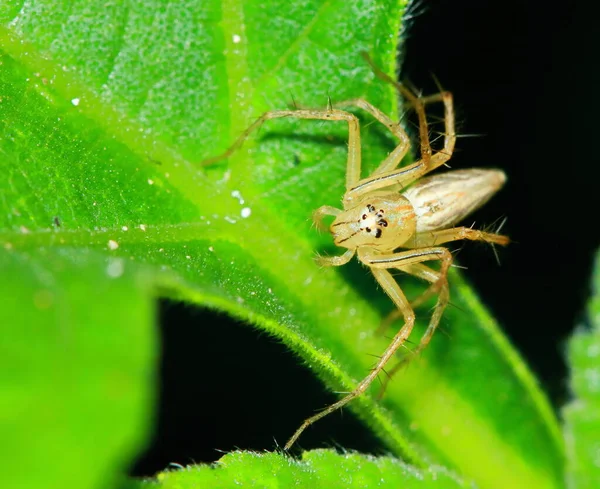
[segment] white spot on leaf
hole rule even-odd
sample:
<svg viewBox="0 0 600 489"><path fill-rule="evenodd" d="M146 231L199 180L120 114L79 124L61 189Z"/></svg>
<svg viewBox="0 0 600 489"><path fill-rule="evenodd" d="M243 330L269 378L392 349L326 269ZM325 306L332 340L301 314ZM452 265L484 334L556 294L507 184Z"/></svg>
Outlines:
<svg viewBox="0 0 600 489"><path fill-rule="evenodd" d="M112 278L117 278L122 275L124 271L125 263L122 258L110 258L108 262L107 269L107 275Z"/></svg>
<svg viewBox="0 0 600 489"><path fill-rule="evenodd" d="M239 201L240 205L242 205L244 204L244 200L239 190L234 190L231 192L231 196Z"/></svg>

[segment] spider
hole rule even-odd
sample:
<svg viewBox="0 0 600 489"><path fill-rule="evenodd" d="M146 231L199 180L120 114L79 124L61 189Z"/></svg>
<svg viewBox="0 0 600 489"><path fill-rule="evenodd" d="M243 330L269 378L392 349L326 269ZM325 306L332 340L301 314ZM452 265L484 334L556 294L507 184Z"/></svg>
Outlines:
<svg viewBox="0 0 600 489"><path fill-rule="evenodd" d="M453 259L451 252L441 244L459 240L472 240L504 245L510 243L507 236L454 225L482 205L501 188L506 179L505 174L498 169L473 169L449 171L424 177L447 162L452 156L456 140L452 94L446 90L427 98L419 96L381 71L365 56L377 76L394 85L415 111L419 122L420 159L408 166L397 168L411 147L409 136L401 126L364 99L353 99L334 105L364 109L398 138L399 143L369 177L361 179L361 150L359 121L355 114L329 106L324 110L301 109L268 111L242 133L235 143L222 154L204 161L205 165L227 158L241 145L251 132L268 120L285 117L347 122L349 128L346 187L341 209L326 205L319 208L312 214L315 225L326 230L322 223L324 216L335 217L329 228L336 246L347 249L340 256L317 257L319 264L326 266L342 266L355 256L371 270L376 280L398 309L383 324L389 324L390 320L402 316L404 323L367 376L351 391L338 401L305 420L283 447L288 451L306 428L364 393L411 334L415 323L414 308L437 294L437 301L427 328L411 356L423 350L431 340L449 300L448 271ZM425 105L432 102L443 102L445 133L442 150L435 152L431 148ZM389 270L399 270L431 284L422 295L410 304ZM429 261L442 262L438 271L424 264Z"/></svg>

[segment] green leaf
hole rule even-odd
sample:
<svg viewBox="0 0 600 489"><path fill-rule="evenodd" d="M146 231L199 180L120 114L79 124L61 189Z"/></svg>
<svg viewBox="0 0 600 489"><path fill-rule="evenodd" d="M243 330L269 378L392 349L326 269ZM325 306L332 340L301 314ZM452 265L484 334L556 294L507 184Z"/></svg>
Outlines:
<svg viewBox="0 0 600 489"><path fill-rule="evenodd" d="M274 335L296 352L334 391L350 390L368 372L374 354L382 353L387 341L374 330L393 306L364 269L353 263L339 269L320 269L312 261L316 251L336 252L327 236L316 233L309 223L312 210L323 204L337 205L343 193L347 130L343 125L289 120L271 121L225 164L204 170L196 163L223 150L263 110L286 107L292 96L303 106L325 107L328 94L337 100L364 97L387 113L398 114L397 96L392 87L377 80L359 55L366 50L387 73L393 74L402 1L346 0L295 2L219 1L171 3L157 0L129 5L96 1L69 3L45 0L34 4L6 3L0 8L0 45L4 51L0 73L0 241L9 253L23 253L43 263L45 250L66 254L87 252L136 264L148 272L147 283L137 285L139 294L158 293L224 311ZM532 376L462 278L452 274L452 302L442 325L448 335L437 334L427 352L396 377L383 402L376 402L374 391L353 402L350 406L398 456L415 465L445 464L488 488L561 487L563 478L562 438L554 416ZM365 176L395 145L391 136L375 123L362 128ZM77 274L91 291L95 285L88 264L80 262ZM416 285L401 279L402 286L412 295ZM124 314L130 305L125 302L113 314ZM75 298L88 306L96 297ZM14 330L28 332L18 321Z"/></svg>
<svg viewBox="0 0 600 489"><path fill-rule="evenodd" d="M572 337L569 342L568 357L571 368L571 386L575 398L563 410L565 425L564 429L567 448L567 487L581 489L600 487L600 468L598 458L600 451L600 443L598 433L600 433L600 253L597 257L592 286L592 296L588 306L590 327L581 327Z"/></svg>
<svg viewBox="0 0 600 489"><path fill-rule="evenodd" d="M116 471L125 469L132 458L148 440L146 434L152 418L153 389L156 354L156 339L152 326L154 310L144 283L145 276L136 265L123 260L77 250L36 250L32 253L0 250L0 266L3 278L0 282L2 338L0 342L0 430L2 434L0 484L4 488L39 488L96 487L113 481Z"/></svg>
<svg viewBox="0 0 600 489"><path fill-rule="evenodd" d="M336 487L351 489L368 487L409 489L416 488L472 488L473 484L462 481L442 467L433 466L423 470L418 470L391 457L373 457L349 453L341 455L329 450L316 450L304 453L301 460L291 460L282 454L270 453L235 452L225 455L213 466L191 466L181 470L164 472L158 475L158 484L151 486L162 489L182 489L202 487L219 488L227 488L236 486L269 488L290 487L294 486L326 489Z"/></svg>

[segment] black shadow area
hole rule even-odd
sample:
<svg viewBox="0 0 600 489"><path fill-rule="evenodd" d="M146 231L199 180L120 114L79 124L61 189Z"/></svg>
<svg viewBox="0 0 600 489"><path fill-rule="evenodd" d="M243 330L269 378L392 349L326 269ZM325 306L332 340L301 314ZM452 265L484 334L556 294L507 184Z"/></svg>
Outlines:
<svg viewBox="0 0 600 489"><path fill-rule="evenodd" d="M465 224L482 227L504 216L508 218L503 230L516 241L500 252L501 266L496 265L492 251L467 243L457 260L467 268L465 273L504 330L540 378L556 407L560 406L568 397L564 341L581 320L588 295L593 253L600 245L600 227L598 223L600 165L595 150L600 97L597 89L600 73L593 63L600 48L591 4L581 1L566 2L556 9L546 2L430 0L415 2L417 15L407 32L402 76L427 93L437 92L433 76L448 90L453 92L457 109L458 132L480 136L460 138L450 164L452 168L489 167L504 169L508 179L505 188Z"/></svg>
<svg viewBox="0 0 600 489"><path fill-rule="evenodd" d="M239 323L224 315L178 303L161 301L160 313L163 352L160 367L160 389L154 435L151 445L130 470L134 476L149 476L168 467L169 463L185 464L217 461L226 452L237 449L256 450L274 450L281 446L306 417L337 400L335 395L327 391L308 369L300 366L298 360L280 343L250 326ZM348 409L327 417L306 431L295 448L340 447L358 450L364 453L381 454L385 449Z"/></svg>

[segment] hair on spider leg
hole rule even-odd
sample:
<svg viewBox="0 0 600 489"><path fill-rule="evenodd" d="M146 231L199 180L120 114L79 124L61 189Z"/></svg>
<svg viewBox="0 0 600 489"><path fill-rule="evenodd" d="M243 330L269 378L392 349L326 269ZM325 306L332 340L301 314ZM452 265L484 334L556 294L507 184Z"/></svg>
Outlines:
<svg viewBox="0 0 600 489"><path fill-rule="evenodd" d="M482 230L485 232L496 234L500 234L500 232L506 223L508 216L502 216L498 218L488 226L484 226ZM484 243L489 245L492 249L498 266L502 266L501 265L499 254L494 242L490 241L484 241ZM511 239L512 244L516 242ZM496 223L500 222L496 227Z"/></svg>
<svg viewBox="0 0 600 489"><path fill-rule="evenodd" d="M428 124L430 128L435 125L442 124L444 123L444 118L436 115L433 115L429 114L428 117Z"/></svg>
<svg viewBox="0 0 600 489"><path fill-rule="evenodd" d="M331 391L335 394L345 395L350 393L352 391ZM320 409L318 408L316 408L315 411L320 411Z"/></svg>
<svg viewBox="0 0 600 489"><path fill-rule="evenodd" d="M455 303L455 302L450 301L449 300L448 305L454 308L462 313L466 314L467 312L466 310ZM448 321L448 319L443 317L442 319L445 321Z"/></svg>
<svg viewBox="0 0 600 489"><path fill-rule="evenodd" d="M432 139L430 139L430 143L432 144L435 143L444 137L446 136L444 135L446 134L435 131L431 131L430 134L430 135L434 135L436 136ZM441 152L443 152L443 150L438 151Z"/></svg>
<svg viewBox="0 0 600 489"><path fill-rule="evenodd" d="M290 90L289 94L292 101L292 105L288 104L288 107L294 109L294 110L298 110L298 106L292 92Z"/></svg>
<svg viewBox="0 0 600 489"><path fill-rule="evenodd" d="M429 74L433 80L440 94L447 92L447 91L442 85L438 77L434 73L430 71Z"/></svg>
<svg viewBox="0 0 600 489"><path fill-rule="evenodd" d="M486 133L460 133L455 135L458 138L481 138L486 137L489 135Z"/></svg>
<svg viewBox="0 0 600 489"><path fill-rule="evenodd" d="M487 232L498 234L500 233L507 221L508 217L509 216L501 216L496 219L489 225L488 226L484 226L483 230ZM497 222L499 224L496 226Z"/></svg>
<svg viewBox="0 0 600 489"><path fill-rule="evenodd" d="M368 353L364 353L365 355L375 358L380 359L381 357L381 356L376 354L370 353L366 352Z"/></svg>
<svg viewBox="0 0 600 489"><path fill-rule="evenodd" d="M468 267L461 265L460 265L454 261L459 255L465 247L467 243L463 242L462 242L460 246L456 248L450 249L451 254L452 252L453 258L453 263L451 264L451 268L468 269Z"/></svg>
<svg viewBox="0 0 600 489"><path fill-rule="evenodd" d="M416 97L417 99L422 100L423 96L422 95L422 89L417 88L416 86L410 79L404 78L400 83ZM409 106L412 108L412 105Z"/></svg>
<svg viewBox="0 0 600 489"><path fill-rule="evenodd" d="M329 93L327 95L327 111L332 111L333 109L333 105L331 97Z"/></svg>
<svg viewBox="0 0 600 489"><path fill-rule="evenodd" d="M314 261L320 269L323 269L328 267L328 260L332 258L332 255L328 255L319 253L317 251L314 256Z"/></svg>
<svg viewBox="0 0 600 489"><path fill-rule="evenodd" d="M412 351L407 345L414 347L418 344L417 343L409 338L407 338L401 346L401 348L407 351ZM384 334L382 337L387 340L392 340L392 337L389 336ZM398 321L402 318L397 318Z"/></svg>
<svg viewBox="0 0 600 489"><path fill-rule="evenodd" d="M381 369L380 373L381 372L383 372L385 373L388 380L388 382L392 378L390 374L388 373L386 369ZM369 372L373 372L374 371L376 367L374 366L373 366L369 368ZM381 380L379 376L380 375L377 375L377 379L382 385L383 386L384 384ZM377 355L371 355L379 360L381 357ZM412 350L408 350L409 352Z"/></svg>
<svg viewBox="0 0 600 489"><path fill-rule="evenodd" d="M376 124L377 121L373 120L370 121L362 125L362 127L367 128L371 126Z"/></svg>
<svg viewBox="0 0 600 489"><path fill-rule="evenodd" d="M391 377L389 373L388 373L386 369L382 369L381 372L383 372L385 374L386 380L387 382L391 381ZM378 376L376 378L380 385L380 390L384 387L385 383L381 380L380 375L376 375Z"/></svg>

